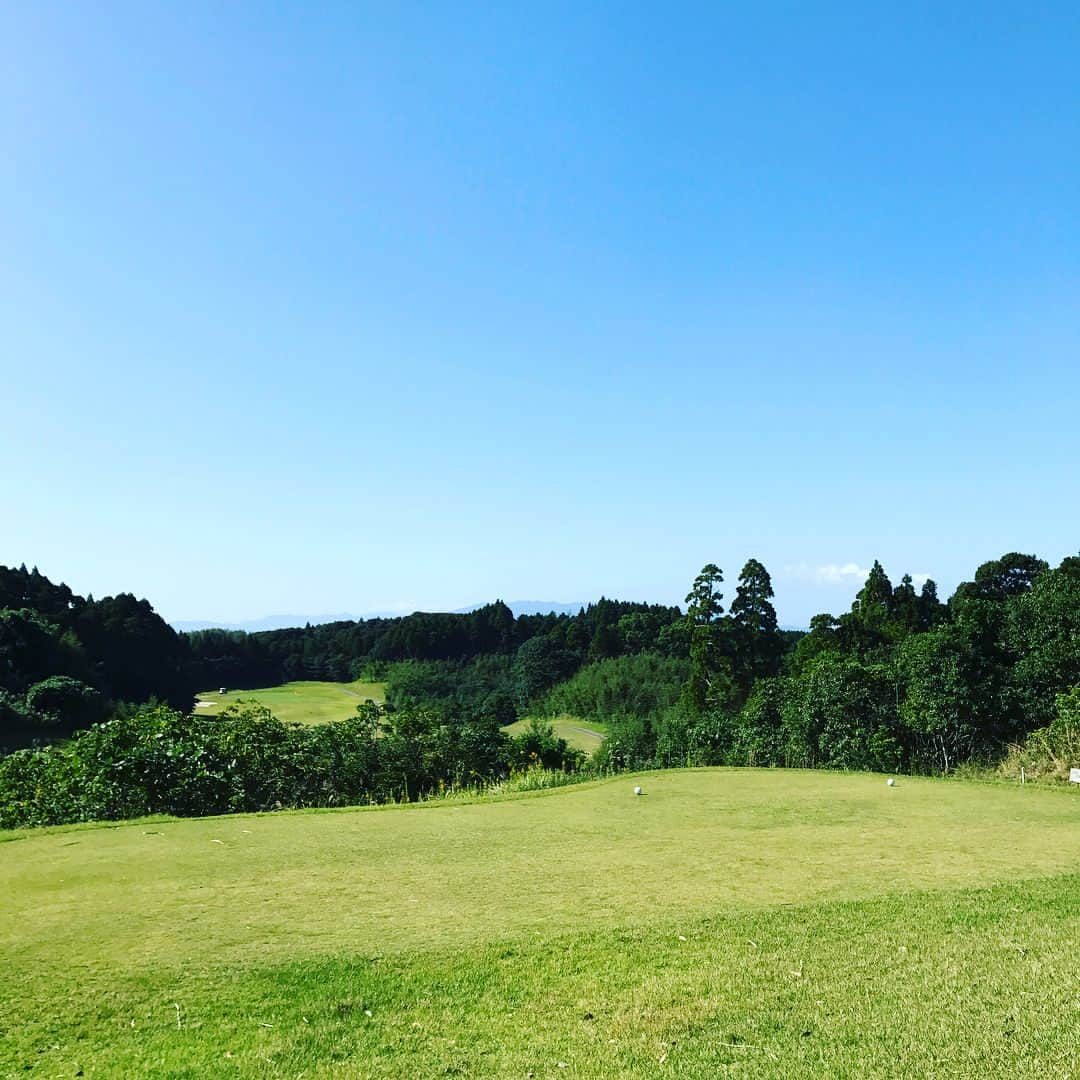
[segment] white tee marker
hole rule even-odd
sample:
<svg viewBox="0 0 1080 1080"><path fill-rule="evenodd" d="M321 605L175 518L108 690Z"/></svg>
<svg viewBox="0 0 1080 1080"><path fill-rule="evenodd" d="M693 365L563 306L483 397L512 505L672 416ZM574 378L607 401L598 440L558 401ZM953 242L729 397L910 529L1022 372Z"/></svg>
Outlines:
<svg viewBox="0 0 1080 1080"><path fill-rule="evenodd" d="M888 778L887 782L887 786L891 786L889 787L895 786L895 780L892 778Z"/></svg>
<svg viewBox="0 0 1080 1080"><path fill-rule="evenodd" d="M640 796L642 793L642 788L639 786L635 786L634 791L635 796Z"/></svg>

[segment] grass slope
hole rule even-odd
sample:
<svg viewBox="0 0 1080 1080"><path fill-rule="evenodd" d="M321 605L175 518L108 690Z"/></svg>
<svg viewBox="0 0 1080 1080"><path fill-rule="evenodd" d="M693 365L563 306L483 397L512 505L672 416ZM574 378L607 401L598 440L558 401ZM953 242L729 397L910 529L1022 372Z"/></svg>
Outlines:
<svg viewBox="0 0 1080 1080"><path fill-rule="evenodd" d="M878 776L695 769L645 776L646 797L633 798L631 777L500 802L158 822L16 834L0 848L0 1071L3 1075L336 1076L671 1076L1070 1075L1080 1048L1080 989L1073 952L1080 937L1080 877L1080 802L1071 793L902 778L892 790Z"/></svg>
<svg viewBox="0 0 1080 1080"><path fill-rule="evenodd" d="M309 681L295 681L280 686L250 690L231 690L224 696L215 691L205 691L197 695L197 701L209 703L195 708L198 715L216 715L229 705L243 701L255 701L268 707L281 720L312 724L344 719L353 714L358 703L367 697L381 703L384 699L386 684L358 681L344 683Z"/></svg>
<svg viewBox="0 0 1080 1080"><path fill-rule="evenodd" d="M570 746L580 749L590 754L599 748L608 732L605 725L583 720L569 715L554 717L540 717L541 723L550 723L557 737L563 738ZM531 718L525 718L503 728L509 735L521 735L527 731L531 722Z"/></svg>

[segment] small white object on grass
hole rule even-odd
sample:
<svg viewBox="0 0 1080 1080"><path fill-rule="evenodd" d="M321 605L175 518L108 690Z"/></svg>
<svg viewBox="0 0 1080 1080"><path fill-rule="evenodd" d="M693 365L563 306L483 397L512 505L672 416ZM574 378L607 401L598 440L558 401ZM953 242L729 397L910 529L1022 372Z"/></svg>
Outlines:
<svg viewBox="0 0 1080 1080"><path fill-rule="evenodd" d="M634 791L635 796L640 796L642 793L642 788L639 786L635 786Z"/></svg>
<svg viewBox="0 0 1080 1080"><path fill-rule="evenodd" d="M887 785L891 787L896 785L895 784L895 780L892 778L888 778L887 783Z"/></svg>

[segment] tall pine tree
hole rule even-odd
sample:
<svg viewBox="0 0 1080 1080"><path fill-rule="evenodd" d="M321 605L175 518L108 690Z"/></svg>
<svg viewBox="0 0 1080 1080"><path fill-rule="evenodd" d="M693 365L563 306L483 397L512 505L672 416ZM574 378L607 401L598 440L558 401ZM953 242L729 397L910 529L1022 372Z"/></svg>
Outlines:
<svg viewBox="0 0 1080 1080"><path fill-rule="evenodd" d="M743 694L748 693L756 679L775 673L782 647L775 609L771 601L774 595L770 576L762 563L755 559L749 559L740 573L736 594L731 606L735 652L735 675Z"/></svg>
<svg viewBox="0 0 1080 1080"><path fill-rule="evenodd" d="M729 701L732 687L730 663L722 648L723 624L722 593L718 590L723 581L723 572L712 563L706 565L695 579L690 592L686 597L687 613L685 620L688 633L691 671L682 695L683 704L692 713L699 716Z"/></svg>

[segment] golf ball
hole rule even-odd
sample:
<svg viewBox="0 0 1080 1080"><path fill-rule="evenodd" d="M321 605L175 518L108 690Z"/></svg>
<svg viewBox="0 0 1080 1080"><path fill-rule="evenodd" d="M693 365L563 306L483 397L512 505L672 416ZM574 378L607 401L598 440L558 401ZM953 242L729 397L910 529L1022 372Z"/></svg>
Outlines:
<svg viewBox="0 0 1080 1080"><path fill-rule="evenodd" d="M634 793L636 796L640 796L642 793L642 788L639 786L635 786Z"/></svg>
<svg viewBox="0 0 1080 1080"><path fill-rule="evenodd" d="M891 787L895 785L895 781L892 777L887 780L887 785Z"/></svg>

